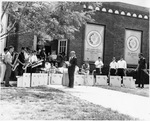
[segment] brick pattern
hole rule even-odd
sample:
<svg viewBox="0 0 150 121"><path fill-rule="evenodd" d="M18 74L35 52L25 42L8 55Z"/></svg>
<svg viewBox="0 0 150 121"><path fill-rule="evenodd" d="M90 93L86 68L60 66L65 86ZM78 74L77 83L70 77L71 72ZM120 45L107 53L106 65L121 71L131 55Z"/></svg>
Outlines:
<svg viewBox="0 0 150 121"><path fill-rule="evenodd" d="M104 55L104 60L103 60L106 67L108 68L108 66L111 61L113 56L115 56L117 60L119 59L120 55L124 55L124 45L125 33L125 29L128 29L139 30L143 32L142 40L142 44L141 51L143 53L147 60L148 63L149 61L149 20L136 18L125 16L115 14L107 13L101 11L97 11L95 15L93 15L94 20L95 18L95 23L100 24L105 26L104 43L104 51L103 49ZM73 50L77 52L76 53L78 59L78 63L77 63L80 68L83 63L84 51L84 37L85 27L83 26L80 30L80 32L76 32L75 35L75 39L73 40L69 40L68 47L68 55L69 57L69 52ZM12 36L8 37L7 41L7 45L15 45L13 46L17 48L18 51L23 46L27 47L32 48L33 42L33 37L34 37L32 33L25 33L27 34ZM113 4L112 6L109 2L109 4L102 6L108 8L111 6L111 8L116 9L120 9L126 11L126 7L122 6L120 6L118 7ZM138 9L130 9L131 13L141 13L140 8ZM93 71L94 67L93 62L91 62L91 68ZM147 12L144 13L147 14ZM81 10L81 5L80 8Z"/></svg>
<svg viewBox="0 0 150 121"><path fill-rule="evenodd" d="M103 49L104 55L104 60L103 60L106 67L108 68L108 66L111 61L113 56L115 56L118 61L120 57L120 55L124 55L124 49L125 33L125 29L130 29L142 31L143 35L142 37L142 41L141 52L143 53L147 60L148 63L149 61L149 51L148 47L149 43L149 36L148 31L149 31L148 27L149 25L149 21L147 20L141 19L125 16L117 15L109 13L100 12L98 11L93 17L96 21L94 22L105 26L104 43L104 51ZM82 27L81 32L77 32L75 35L75 40L70 41L70 47L71 49L76 51L78 59L78 63L80 67L83 61L84 41L84 33L85 29L83 28ZM94 69L94 65L92 63L92 70ZM128 65L128 67L132 66L133 65Z"/></svg>

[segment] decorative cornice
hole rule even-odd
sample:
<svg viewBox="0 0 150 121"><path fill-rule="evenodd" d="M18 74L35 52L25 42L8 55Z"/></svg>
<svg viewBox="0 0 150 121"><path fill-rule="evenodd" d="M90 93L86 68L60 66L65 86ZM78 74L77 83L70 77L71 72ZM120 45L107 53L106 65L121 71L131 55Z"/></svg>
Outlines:
<svg viewBox="0 0 150 121"><path fill-rule="evenodd" d="M94 8L93 6L89 5L90 6L83 5L83 8L86 8L92 10L101 11L107 13L115 14L123 16L133 17L134 18L145 19L149 19L149 17L150 16L141 14L133 13L129 12L131 11L122 11L124 10L120 11L122 10L116 10L118 9L114 10L110 8L109 9L104 7L100 8L101 7L96 7Z"/></svg>

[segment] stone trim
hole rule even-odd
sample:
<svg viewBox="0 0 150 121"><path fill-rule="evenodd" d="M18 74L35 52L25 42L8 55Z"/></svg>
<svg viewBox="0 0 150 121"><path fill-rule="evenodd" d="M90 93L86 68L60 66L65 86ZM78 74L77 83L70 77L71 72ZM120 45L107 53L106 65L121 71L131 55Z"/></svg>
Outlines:
<svg viewBox="0 0 150 121"><path fill-rule="evenodd" d="M93 6L89 5L90 6L83 5L84 10L86 7L87 9L99 11L107 13L116 14L123 16L133 17L136 18L143 19L147 19L148 21L149 17L150 16L141 14L132 13L129 11L123 11L119 10L115 9L117 10L112 10L111 8L107 9L109 8L101 7L103 8L97 7L93 8Z"/></svg>

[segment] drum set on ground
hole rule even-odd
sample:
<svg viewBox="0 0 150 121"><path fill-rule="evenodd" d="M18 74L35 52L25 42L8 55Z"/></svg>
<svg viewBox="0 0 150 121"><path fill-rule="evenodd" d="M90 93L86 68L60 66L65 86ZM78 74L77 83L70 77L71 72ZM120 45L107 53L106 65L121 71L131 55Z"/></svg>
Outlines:
<svg viewBox="0 0 150 121"><path fill-rule="evenodd" d="M120 87L133 88L137 87L135 85L135 79L132 78L134 77L129 77L127 76L123 77L123 84L122 82L121 84L122 80L120 76L109 76L109 77L105 75L96 75L96 78L94 78L94 75L83 75L75 74L74 79L74 86L109 86ZM44 73L31 73L33 74L28 73L24 73L23 76L17 76L17 87L35 87L45 85L59 85L68 86L69 84L68 74L67 72L63 72L63 74Z"/></svg>

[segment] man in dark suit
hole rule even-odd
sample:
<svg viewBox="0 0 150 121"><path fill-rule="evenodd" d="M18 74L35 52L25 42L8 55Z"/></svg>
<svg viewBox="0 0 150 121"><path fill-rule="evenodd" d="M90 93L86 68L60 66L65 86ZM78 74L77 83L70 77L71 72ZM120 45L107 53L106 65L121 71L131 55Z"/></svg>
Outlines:
<svg viewBox="0 0 150 121"><path fill-rule="evenodd" d="M139 59L137 69L136 67L137 75L138 86L139 88L141 84L143 86L140 88L144 88L144 71L145 73L147 69L147 65L146 60L141 52L139 55Z"/></svg>
<svg viewBox="0 0 150 121"><path fill-rule="evenodd" d="M18 70L18 75L21 76L22 76L24 72L23 67L25 63L25 58L24 54L25 50L25 47L22 47L21 49L21 53L19 55L18 59L19 63Z"/></svg>
<svg viewBox="0 0 150 121"><path fill-rule="evenodd" d="M75 51L71 51L70 54L69 63L68 68L69 82L69 87L72 88L74 87L74 76L75 68L77 64L77 59L75 53Z"/></svg>

